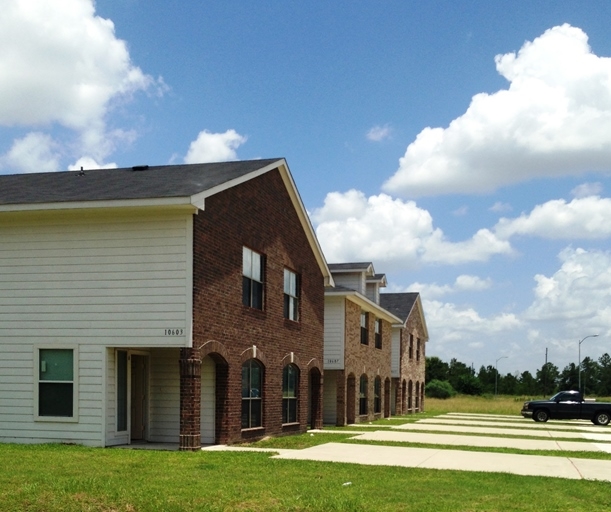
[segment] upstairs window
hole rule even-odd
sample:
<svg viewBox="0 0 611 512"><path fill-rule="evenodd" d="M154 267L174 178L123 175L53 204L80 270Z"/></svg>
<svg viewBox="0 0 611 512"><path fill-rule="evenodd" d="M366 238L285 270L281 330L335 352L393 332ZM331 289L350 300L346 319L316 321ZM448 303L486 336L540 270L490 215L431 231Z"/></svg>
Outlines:
<svg viewBox="0 0 611 512"><path fill-rule="evenodd" d="M361 312L360 327L360 338L361 344L367 345L369 344L368 333L368 314L364 312Z"/></svg>
<svg viewBox="0 0 611 512"><path fill-rule="evenodd" d="M382 348L382 324L380 319L376 319L375 322L375 348L380 349Z"/></svg>
<svg viewBox="0 0 611 512"><path fill-rule="evenodd" d="M413 334L410 334L409 337L409 359L413 359Z"/></svg>
<svg viewBox="0 0 611 512"><path fill-rule="evenodd" d="M284 318L295 321L299 321L299 306L300 284L299 276L295 273L287 269L284 269Z"/></svg>
<svg viewBox="0 0 611 512"><path fill-rule="evenodd" d="M246 247L243 247L243 304L248 307L261 310L263 309L263 305L264 257L260 254Z"/></svg>
<svg viewBox="0 0 611 512"><path fill-rule="evenodd" d="M417 361L421 360L420 359L420 346L421 348L420 338L417 338L416 358Z"/></svg>

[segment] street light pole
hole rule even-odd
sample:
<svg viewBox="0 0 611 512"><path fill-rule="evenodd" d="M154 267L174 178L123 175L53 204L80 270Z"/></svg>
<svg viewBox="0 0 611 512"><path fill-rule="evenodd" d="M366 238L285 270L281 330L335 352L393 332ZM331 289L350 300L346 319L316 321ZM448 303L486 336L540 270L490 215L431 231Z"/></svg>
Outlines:
<svg viewBox="0 0 611 512"><path fill-rule="evenodd" d="M588 338L594 337L598 337L598 333L593 335L589 335L580 340L578 344L578 357L579 361L578 366L578 389L581 393L581 361L580 348L583 341Z"/></svg>
<svg viewBox="0 0 611 512"><path fill-rule="evenodd" d="M508 358L508 356L503 356L499 358L498 358L495 363L495 399L497 395L498 383L498 361L505 358Z"/></svg>

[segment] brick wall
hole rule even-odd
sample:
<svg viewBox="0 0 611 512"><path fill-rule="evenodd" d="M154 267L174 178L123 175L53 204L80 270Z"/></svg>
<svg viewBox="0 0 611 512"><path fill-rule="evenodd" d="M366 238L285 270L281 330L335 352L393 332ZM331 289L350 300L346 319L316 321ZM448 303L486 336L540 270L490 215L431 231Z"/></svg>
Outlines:
<svg viewBox="0 0 611 512"><path fill-rule="evenodd" d="M409 389L409 382L412 381L412 391L413 397L410 411L407 402L407 393L403 400L402 409L404 413L409 412L420 412L424 411L424 393L423 389L425 384L425 366L426 346L424 329L417 306L415 306L410 315L402 334L402 352L400 372L401 378L401 383L405 380ZM409 357L410 353L409 348L410 333L413 335L413 358ZM416 384L419 383L420 394L418 402L418 407L416 407ZM417 357L417 340L420 339L420 357L418 361Z"/></svg>
<svg viewBox="0 0 611 512"><path fill-rule="evenodd" d="M306 431L308 419L308 368L315 368L322 372L323 348L324 289L323 277L280 175L275 170L206 199L205 210L194 217L194 347L207 347L201 357L211 354L217 363L217 423L216 442L237 442L250 438ZM264 363L263 416L263 429L241 431L241 363L254 355L253 346L257 347L255 357ZM242 246L246 246L265 256L264 310L258 311L242 305ZM298 411L299 426L282 427L282 369L291 353L300 371ZM295 322L283 318L283 274L286 266L301 276L300 320ZM322 407L317 407L317 422L322 422Z"/></svg>
<svg viewBox="0 0 611 512"><path fill-rule="evenodd" d="M346 298L345 329L345 375L353 374L355 378L356 396L354 405L355 409L354 416L356 422L368 421L384 416L386 407L385 390L390 390L386 382L391 380L391 323L382 320L382 349L375 348L374 329L375 314L369 312L368 323L369 345L361 344L360 331L360 323L361 307ZM364 373L368 378L368 414L363 416L359 415L359 402L358 398L360 378ZM381 413L374 415L374 380L379 375L381 379ZM351 418L350 410L346 412L346 417Z"/></svg>

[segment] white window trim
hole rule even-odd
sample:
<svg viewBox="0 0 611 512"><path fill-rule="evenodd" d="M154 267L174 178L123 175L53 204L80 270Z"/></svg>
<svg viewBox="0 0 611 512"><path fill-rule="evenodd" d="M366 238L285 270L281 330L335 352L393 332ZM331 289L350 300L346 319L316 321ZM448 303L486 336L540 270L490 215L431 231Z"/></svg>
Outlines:
<svg viewBox="0 0 611 512"><path fill-rule="evenodd" d="M34 353L33 356L34 363L33 374L34 399L33 410L34 421L43 422L66 423L78 423L79 419L78 397L79 393L79 346L75 344L42 344L33 346ZM39 416L39 383L40 351L41 349L55 350L62 349L68 349L73 351L73 417Z"/></svg>

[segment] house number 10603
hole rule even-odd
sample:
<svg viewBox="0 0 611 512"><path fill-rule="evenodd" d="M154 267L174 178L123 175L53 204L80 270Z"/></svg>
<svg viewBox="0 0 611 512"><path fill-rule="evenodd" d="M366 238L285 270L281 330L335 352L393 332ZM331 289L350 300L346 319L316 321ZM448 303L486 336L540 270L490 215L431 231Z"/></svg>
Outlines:
<svg viewBox="0 0 611 512"><path fill-rule="evenodd" d="M179 336L184 335L184 329L166 329L165 331L165 335L168 336Z"/></svg>

